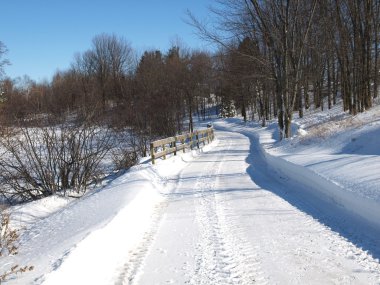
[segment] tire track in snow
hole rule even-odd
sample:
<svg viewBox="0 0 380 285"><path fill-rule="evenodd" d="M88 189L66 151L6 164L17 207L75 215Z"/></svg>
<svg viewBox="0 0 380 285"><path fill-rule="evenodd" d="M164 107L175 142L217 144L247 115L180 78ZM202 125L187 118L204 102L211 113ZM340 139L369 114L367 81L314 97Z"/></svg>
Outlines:
<svg viewBox="0 0 380 285"><path fill-rule="evenodd" d="M213 163L208 165L203 171L208 174L197 179L195 189L199 189L198 199L194 200L196 211L196 219L199 225L201 235L200 242L197 246L197 256L196 267L187 284L267 284L266 279L261 271L259 259L250 244L246 239L237 219L231 218L235 216L231 209L226 210L226 201L222 198L223 192L217 192L217 177L224 163L224 159ZM229 142L227 149L231 149L231 142Z"/></svg>
<svg viewBox="0 0 380 285"><path fill-rule="evenodd" d="M151 219L151 226L145 233L141 241L136 248L129 253L130 258L122 267L119 271L120 273L115 284L122 285L129 285L138 284L139 277L142 272L140 271L144 266L144 261L150 250L153 244L162 221L165 217L165 210L167 209L169 202L168 196L166 194L162 193L165 197L163 201L156 206ZM151 180L153 185L157 187L163 188L165 193L170 191L174 188L178 188L180 181L176 180L175 185L168 185L173 178L163 177L156 172L152 170L146 178ZM179 175L182 173L182 170Z"/></svg>
<svg viewBox="0 0 380 285"><path fill-rule="evenodd" d="M168 201L166 199L158 205L157 205L152 218L152 225L148 231L144 235L142 241L137 248L130 252L129 256L131 257L123 266L120 271L122 272L119 276L115 284L122 285L129 285L136 284L138 277L140 273L140 269L144 264L144 259L148 253L158 230L161 222L164 216L164 211L167 206Z"/></svg>

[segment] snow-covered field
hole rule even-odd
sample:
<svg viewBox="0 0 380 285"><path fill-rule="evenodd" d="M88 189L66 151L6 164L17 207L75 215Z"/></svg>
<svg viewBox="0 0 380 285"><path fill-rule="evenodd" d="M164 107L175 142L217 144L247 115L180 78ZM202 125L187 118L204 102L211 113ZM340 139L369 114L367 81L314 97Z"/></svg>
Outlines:
<svg viewBox="0 0 380 285"><path fill-rule="evenodd" d="M380 108L376 107L369 112L350 118L337 108L323 113L310 113L295 122L295 137L281 142L277 141L275 124L271 124L265 129L254 123L243 124L240 119L215 120L217 140L198 153L194 152L159 162L153 167L148 161L134 167L125 174L90 192L80 199L53 197L21 206L11 208L14 226L21 228L22 232L18 256L0 260L0 268L9 267L13 262L35 266L34 270L11 280L6 284L258 284L380 284Z"/></svg>

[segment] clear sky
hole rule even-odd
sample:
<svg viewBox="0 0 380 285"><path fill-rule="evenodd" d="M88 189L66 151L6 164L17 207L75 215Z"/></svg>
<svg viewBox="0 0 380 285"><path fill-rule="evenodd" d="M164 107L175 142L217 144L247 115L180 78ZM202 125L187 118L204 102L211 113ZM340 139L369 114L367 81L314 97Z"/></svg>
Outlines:
<svg viewBox="0 0 380 285"><path fill-rule="evenodd" d="M207 48L207 44L202 42L195 33L193 28L184 22L186 18L185 12L188 8L192 13L200 18L207 18L208 8L212 4L213 0L80 0L1 0L0 7L0 39L7 47L9 51L6 56L12 64L4 69L7 75L13 78L26 74L36 81L49 80L55 71L68 69L76 52L83 52L91 47L91 40L95 35L103 33L115 34L125 38L139 52L148 49L159 49L165 51L169 48L170 44L177 36L190 47L199 48Z"/></svg>

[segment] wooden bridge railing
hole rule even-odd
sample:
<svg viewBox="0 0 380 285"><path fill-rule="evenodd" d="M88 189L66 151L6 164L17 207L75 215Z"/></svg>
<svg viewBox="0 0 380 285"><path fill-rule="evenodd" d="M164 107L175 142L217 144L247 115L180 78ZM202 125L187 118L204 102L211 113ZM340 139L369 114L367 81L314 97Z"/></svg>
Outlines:
<svg viewBox="0 0 380 285"><path fill-rule="evenodd" d="M151 142L150 147L152 161L153 165L155 163L155 159L163 157L163 159L166 159L166 155L174 153L175 156L179 150L184 152L188 148L192 149L195 147L200 148L200 144L203 143L203 145L211 142L214 138L214 132L213 128L208 128L203 130L199 130L194 132L167 138Z"/></svg>

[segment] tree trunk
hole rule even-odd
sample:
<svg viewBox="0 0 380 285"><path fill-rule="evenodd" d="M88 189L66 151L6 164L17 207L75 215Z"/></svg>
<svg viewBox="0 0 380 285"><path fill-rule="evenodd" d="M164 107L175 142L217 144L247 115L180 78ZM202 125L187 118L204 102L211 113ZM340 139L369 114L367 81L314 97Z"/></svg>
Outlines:
<svg viewBox="0 0 380 285"><path fill-rule="evenodd" d="M291 127L292 117L291 113L286 112L285 115L284 121L285 127L285 134L286 138L290 138L291 136Z"/></svg>
<svg viewBox="0 0 380 285"><path fill-rule="evenodd" d="M303 94L305 89L303 87L303 93L301 87L298 92L298 106L299 118L303 118L303 99L302 92Z"/></svg>
<svg viewBox="0 0 380 285"><path fill-rule="evenodd" d="M192 101L191 96L188 96L188 103L189 119L189 132L193 132L193 119L192 112L193 114L192 105Z"/></svg>
<svg viewBox="0 0 380 285"><path fill-rule="evenodd" d="M328 109L331 109L332 105L332 96L331 79L331 70L330 59L328 59L327 62L327 85L328 105Z"/></svg>
<svg viewBox="0 0 380 285"><path fill-rule="evenodd" d="M245 123L247 120L247 114L245 104L244 99L243 97L242 104L242 110L241 110L244 121Z"/></svg>

